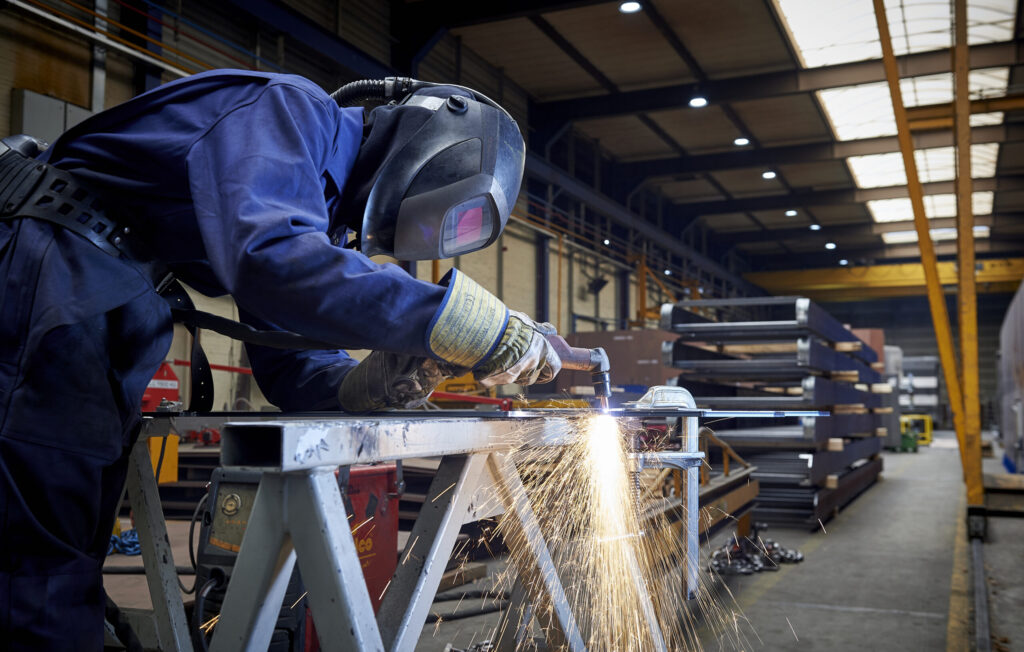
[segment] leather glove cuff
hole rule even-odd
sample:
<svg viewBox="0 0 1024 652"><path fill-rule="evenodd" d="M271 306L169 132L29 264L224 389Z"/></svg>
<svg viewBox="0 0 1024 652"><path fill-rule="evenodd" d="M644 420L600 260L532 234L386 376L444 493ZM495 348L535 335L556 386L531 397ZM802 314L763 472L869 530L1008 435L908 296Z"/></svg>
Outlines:
<svg viewBox="0 0 1024 652"><path fill-rule="evenodd" d="M490 355L501 338L509 320L508 311L502 302L463 273L453 269L442 279L441 284L448 286L444 301L427 330L427 349L439 359L459 367L473 368Z"/></svg>

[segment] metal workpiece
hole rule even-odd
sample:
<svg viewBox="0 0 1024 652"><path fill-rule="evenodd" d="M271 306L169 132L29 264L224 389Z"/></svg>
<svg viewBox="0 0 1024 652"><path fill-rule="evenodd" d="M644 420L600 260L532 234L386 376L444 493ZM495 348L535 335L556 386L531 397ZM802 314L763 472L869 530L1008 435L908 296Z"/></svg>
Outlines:
<svg viewBox="0 0 1024 652"><path fill-rule="evenodd" d="M866 409L880 407L880 395L858 389L852 385L816 376L808 376L803 379L798 386L793 386L793 393L778 392L769 394L765 393L755 396L712 396L700 397L696 400L702 407L710 409L704 414L716 413L734 408L745 408L752 411L777 409L782 410L797 410L842 405L858 405Z"/></svg>
<svg viewBox="0 0 1024 652"><path fill-rule="evenodd" d="M225 424L222 430L222 461L226 467L243 467L263 473L211 646L212 650L265 649L294 564L298 563L309 591L308 600L324 650L410 650L414 649L462 524L503 513L512 516L506 534L519 549L527 551L515 569L552 648L584 651L584 639L511 455L522 446L563 446L574 440L580 411L515 411L491 418L439 416L423 412L387 416L245 421ZM439 457L442 461L375 618L365 583L351 579L361 576L360 565L334 472L335 467L417 457ZM656 416L675 418L683 441L682 451L646 452L634 456L638 468L685 468L686 542L688 561L682 575L690 597L695 597L699 578L698 521L699 466L703 458L698 446L697 421L704 412L693 407L691 398L688 405L661 408ZM656 650L666 646L637 564L635 576L641 591L641 607ZM618 419L629 421L651 417L651 410L617 410Z"/></svg>
<svg viewBox="0 0 1024 652"><path fill-rule="evenodd" d="M660 326L663 330L679 334L684 340L705 342L786 340L813 335L830 342L861 342L861 349L850 354L868 363L877 362L877 354L822 308L805 297L758 297L745 298L685 300L662 306ZM713 321L696 311L716 313L720 321Z"/></svg>
<svg viewBox="0 0 1024 652"><path fill-rule="evenodd" d="M694 347L681 340L663 343L663 364L680 369L684 375L698 376L702 379L745 380L765 380L800 379L809 374L826 375L836 372L856 372L856 382L869 383L881 382L880 374L863 361L836 350L814 337L805 337L792 341L792 351L737 357Z"/></svg>
<svg viewBox="0 0 1024 652"><path fill-rule="evenodd" d="M775 448L809 450L821 449L831 438L874 437L883 415L865 414L835 414L830 416L806 416L799 419L799 423L788 425L771 425L717 430L715 435L735 448Z"/></svg>

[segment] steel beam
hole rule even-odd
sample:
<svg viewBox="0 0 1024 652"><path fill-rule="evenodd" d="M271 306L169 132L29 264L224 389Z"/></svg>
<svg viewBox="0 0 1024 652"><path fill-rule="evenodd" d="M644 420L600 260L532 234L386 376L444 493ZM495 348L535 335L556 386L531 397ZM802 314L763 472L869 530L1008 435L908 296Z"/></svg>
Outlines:
<svg viewBox="0 0 1024 652"><path fill-rule="evenodd" d="M960 102L947 103L914 107L906 109L910 130L937 129L950 129L955 127L955 119L960 111L964 111L965 115L1018 110L1024 108L1024 94L1011 94L1006 96L968 100L964 106L960 108ZM955 73L963 72L966 76L968 71L966 57L964 53L962 62L958 57L955 67Z"/></svg>
<svg viewBox="0 0 1024 652"><path fill-rule="evenodd" d="M884 244L855 247L844 247L831 251L816 247L813 251L799 251L799 264L804 268L835 267L841 257L854 265L895 264L917 261L920 255L916 241L905 244ZM1019 255L1024 249L1024 233L1010 236L987 238L977 242L975 248L977 253L987 255L991 258ZM757 263L757 267L763 271L783 271L793 269L794 265L792 254L779 253L760 255L750 252L749 257ZM957 254L957 244L954 239L934 244L936 256L946 260L954 260ZM981 290L988 293L1006 291L989 285ZM811 240L822 244L827 240L823 237L820 241Z"/></svg>
<svg viewBox="0 0 1024 652"><path fill-rule="evenodd" d="M732 245L773 240L790 240L813 241L842 240L843 238L863 236L867 234L880 235L884 233L899 232L913 229L912 222L904 221L878 223L870 221L853 224L848 223L833 225L826 225L821 231L811 232L806 223L796 227L780 228L771 228L766 230L730 231L717 232L716 237L720 242ZM1024 220L1024 213L1001 213L975 216L975 225L996 228L1000 225L1017 220ZM928 221L931 229L946 228L956 228L956 218L933 218Z"/></svg>
<svg viewBox="0 0 1024 652"><path fill-rule="evenodd" d="M526 174L543 182L559 186L564 193L584 203L622 227L633 230L653 244L682 258L692 265L703 270L711 276L727 282L747 294L756 294L758 290L739 277L704 255L685 245L669 233L642 219L619 204L535 154L527 152L526 167Z"/></svg>
<svg viewBox="0 0 1024 652"><path fill-rule="evenodd" d="M689 99L699 90L712 103L754 100L860 84L885 82L886 78L883 63L880 59L822 67L753 75L696 83L690 83L591 97L542 102L535 105L538 114L546 116L554 123L685 107ZM970 69L1013 66L1020 62L1018 40L970 47ZM896 60L905 78L950 72L950 59L947 50L903 55Z"/></svg>
<svg viewBox="0 0 1024 652"><path fill-rule="evenodd" d="M752 148L733 151L682 157L675 156L667 158L620 164L617 174L633 180L629 185L636 185L648 178L697 174L704 172L759 167L767 165L780 166L789 164L841 160L849 157L899 152L898 138L893 136L834 142L823 142L774 147ZM1016 142L1024 141L1024 127L1013 123L975 127L971 131L971 143L976 144ZM954 146L955 142L951 130L937 130L916 133L913 138L916 149L925 149Z"/></svg>
<svg viewBox="0 0 1024 652"><path fill-rule="evenodd" d="M925 269L921 263L905 263L894 265L873 265L866 267L835 267L820 269L800 269L780 271L758 271L745 274L746 278L772 294L783 295L800 295L838 290L865 290L888 289L911 290L911 294L920 294L927 284ZM1024 279L1024 257L978 261L977 279L978 285L997 284L1013 284ZM940 286L955 286L957 279L956 263L951 261L937 263L937 281Z"/></svg>
<svg viewBox="0 0 1024 652"><path fill-rule="evenodd" d="M927 282L924 267L919 263L824 268L748 273L745 278L774 294L793 294L816 297L820 299L844 292L856 292L865 295L908 296L924 294ZM1024 280L1024 258L979 260L977 272L977 283L983 286L988 285L1012 286ZM957 267L954 262L938 262L936 268L938 285L954 286L958 279Z"/></svg>
<svg viewBox="0 0 1024 652"><path fill-rule="evenodd" d="M975 279L974 218L972 204L971 154L969 117L975 110L974 102L970 102L968 76L968 28L966 0L954 0L954 94L957 171L957 215L959 336L963 401L964 436L961 441L961 456L964 461L968 506L984 506L984 490L981 468L981 432L978 344L977 301ZM1023 106L1018 96L1016 108Z"/></svg>
<svg viewBox="0 0 1024 652"><path fill-rule="evenodd" d="M723 200L683 203L675 204L679 209L689 215L706 215L764 210L797 208L807 206L858 204L874 200L905 198L908 194L908 185L901 185L862 189L851 188L834 190L806 191ZM979 179L974 182L974 191L1024 191L1024 175L1004 175L999 177ZM956 190L955 180L916 184L922 195L954 194Z"/></svg>

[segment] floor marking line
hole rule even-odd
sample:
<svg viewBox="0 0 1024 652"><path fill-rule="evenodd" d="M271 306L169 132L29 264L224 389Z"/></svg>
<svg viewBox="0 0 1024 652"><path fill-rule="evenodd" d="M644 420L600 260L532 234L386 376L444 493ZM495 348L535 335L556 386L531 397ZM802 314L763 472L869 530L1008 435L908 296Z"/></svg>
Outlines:
<svg viewBox="0 0 1024 652"><path fill-rule="evenodd" d="M953 561L952 566L946 640L946 652L957 652L970 649L968 618L971 612L968 602L969 590L966 513L966 496L965 489L961 488L956 516L957 522L955 533Z"/></svg>
<svg viewBox="0 0 1024 652"><path fill-rule="evenodd" d="M887 609L866 607L795 602L781 601L775 600L772 604L792 606L800 608L859 613L888 614L926 618L939 619L946 619L946 614L934 612L925 612L894 609Z"/></svg>

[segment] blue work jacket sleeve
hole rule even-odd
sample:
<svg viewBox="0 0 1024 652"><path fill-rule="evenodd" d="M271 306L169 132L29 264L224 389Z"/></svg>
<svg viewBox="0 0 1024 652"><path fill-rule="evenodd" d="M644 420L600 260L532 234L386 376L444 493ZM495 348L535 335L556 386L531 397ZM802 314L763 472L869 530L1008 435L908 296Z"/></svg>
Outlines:
<svg viewBox="0 0 1024 652"><path fill-rule="evenodd" d="M338 387L346 374L357 365L357 361L341 350L286 350L246 344L246 350L256 383L267 399L283 411L340 410L337 394ZM240 309L241 320L261 330L280 330L274 325L266 322Z"/></svg>
<svg viewBox="0 0 1024 652"><path fill-rule="evenodd" d="M360 145L362 128L359 112L338 109L328 98L288 84L272 84L252 102L228 113L192 145L187 160L190 189L206 255L218 280L244 311L287 330L344 348L384 350L428 357L425 334L444 297L445 288L416 280L394 264L376 264L360 253L334 246L328 237L329 217L324 191L329 178L342 187ZM306 357L311 364L318 356Z"/></svg>

